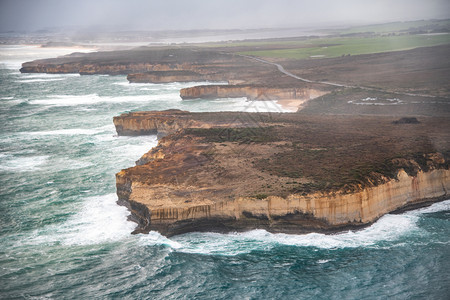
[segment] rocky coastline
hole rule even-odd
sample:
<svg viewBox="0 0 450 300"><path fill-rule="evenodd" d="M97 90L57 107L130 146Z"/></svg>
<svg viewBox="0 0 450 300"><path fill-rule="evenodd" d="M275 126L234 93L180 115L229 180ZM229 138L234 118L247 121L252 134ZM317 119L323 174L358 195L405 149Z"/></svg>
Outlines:
<svg viewBox="0 0 450 300"><path fill-rule="evenodd" d="M333 232L367 226L385 214L432 203L449 197L450 125L446 67L433 64L420 64L436 54L444 59L448 46L426 47L421 49L377 54L358 55L316 60L262 60L239 54L240 49L188 47L142 47L130 50L76 54L24 63L20 71L27 73L64 73L126 75L129 83L158 83L208 81L213 84L195 86L179 90L181 99L207 99L244 97L250 100L275 100L295 102L301 110L296 113L193 113L186 111L133 112L113 117L118 135L158 135L158 146L146 153L131 167L116 174L118 202L128 207L134 220L139 224L135 232L158 231L167 236L193 231L239 231L259 228L274 232L304 233L314 231ZM389 67L394 62L402 62L394 68ZM378 72L374 72L374 65L379 66Z"/></svg>
<svg viewBox="0 0 450 300"><path fill-rule="evenodd" d="M306 101L334 90L328 86L319 84L308 84L293 79L288 76L281 76L274 66L267 66L249 58L219 51L194 49L152 48L141 47L137 49L120 51L88 53L87 54L77 53L57 58L39 60L23 63L20 72L25 73L77 73L83 75L105 74L110 75L127 75L127 80L132 83L202 82L206 81L229 84L202 85L180 90L181 99L192 99L201 98L205 99L246 97L251 100L299 100Z"/></svg>
<svg viewBox="0 0 450 300"><path fill-rule="evenodd" d="M133 134L163 132L165 137L159 140L159 144L140 159L135 167L123 170L116 175L119 202L129 208L135 221L139 224L135 232L157 231L168 236L194 231L216 231L220 232L239 231L259 228L272 232L301 233L315 231L330 233L346 229L355 229L369 225L385 214L401 209L434 202L449 196L450 184L450 175L447 145L437 148L429 147L425 150L420 141L422 134L449 135L443 131L435 128L433 119L424 118L420 124L395 124L392 118L371 119L368 123L357 117L353 120L336 117L307 117L296 114L284 114L258 115L265 123L256 128L252 120L257 115L246 118L240 113L221 113L219 120L217 115L206 113L191 113L183 111L167 111L163 112L146 112L125 114L114 118L118 134ZM364 158L362 154L355 158L353 152L330 149L331 141L322 144L328 133L322 131L333 124L338 128L333 134L349 130L352 123L361 121L367 132L343 142L350 148L378 132L377 127L400 131L404 138L393 150L394 154L377 149L383 155ZM340 166L331 166L333 155L352 164L357 162L361 165L374 163L365 174L350 175ZM319 179L323 174L306 173L313 163L316 170L329 166L327 172L337 172L333 178L348 178L335 183L329 175L323 182ZM276 170L281 162L267 163L267 160L276 160L276 156L285 158L292 164L285 170ZM303 162L291 157L293 151L300 155L308 154L315 157L316 161ZM380 139L375 142L369 140L364 143L365 148L387 146L386 141ZM301 133L305 129L321 125L307 140ZM416 150L416 154L412 155L405 150ZM302 140L301 150L295 143ZM329 157L320 152L331 152Z"/></svg>

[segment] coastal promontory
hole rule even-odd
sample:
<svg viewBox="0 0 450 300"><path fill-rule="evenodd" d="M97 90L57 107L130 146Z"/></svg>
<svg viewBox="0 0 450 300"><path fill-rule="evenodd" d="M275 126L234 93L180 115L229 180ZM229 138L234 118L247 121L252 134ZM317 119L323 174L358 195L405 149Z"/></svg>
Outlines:
<svg viewBox="0 0 450 300"><path fill-rule="evenodd" d="M221 98L246 98L249 102L270 100L276 111L292 110L296 113L209 112L199 113L176 110L126 113L113 118L118 135L158 135L159 144L140 158L135 166L121 171L116 176L118 201L129 208L133 219L139 224L135 232L158 231L168 236L193 231L238 231L259 228L274 232L300 233L313 231L330 232L363 227L374 222L384 214L426 205L448 197L450 185L449 163L450 153L450 106L448 37L428 36L425 44L423 35L406 37L412 44L392 46L390 36L378 35L383 50L372 49L373 33L353 37L281 39L227 43L141 47L129 50L80 53L23 63L21 72L65 73L123 75L130 83L155 84L175 82L192 82L180 90L180 100L206 101Z"/></svg>
<svg viewBox="0 0 450 300"><path fill-rule="evenodd" d="M138 160L136 166L123 170L116 175L119 202L129 208L135 221L139 224L136 232L158 231L168 236L193 231L238 231L259 228L274 232L300 233L313 231L328 232L358 228L370 224L386 213L419 206L448 197L450 188L449 152L450 146L449 119L422 117L413 122L404 122L393 117L329 116L312 116L290 113L193 113L172 110L163 112L141 112L124 114L113 119L119 134L141 134L164 133L158 145Z"/></svg>

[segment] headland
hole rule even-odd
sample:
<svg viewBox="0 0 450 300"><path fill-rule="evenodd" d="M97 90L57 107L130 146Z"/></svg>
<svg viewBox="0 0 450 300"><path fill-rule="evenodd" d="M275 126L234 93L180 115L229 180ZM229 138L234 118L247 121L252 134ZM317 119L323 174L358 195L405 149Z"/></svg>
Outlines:
<svg viewBox="0 0 450 300"><path fill-rule="evenodd" d="M406 31L394 35L366 33L318 38L304 38L139 48L128 50L79 54L24 63L21 72L64 73L126 75L130 83L210 82L180 90L181 99L207 99L245 97L250 101L275 100L299 104L297 113L255 113L239 112L194 113L176 110L126 113L113 118L118 135L159 135L159 144L140 158L134 167L123 170L116 175L118 202L127 206L138 226L135 232L158 231L168 236L193 231L240 231L259 228L274 232L298 233L315 231L328 232L360 228L372 223L385 214L429 204L449 197L450 183L450 86L449 36L426 37ZM379 51L372 51L364 46L380 43ZM392 38L401 44L397 48L392 46ZM353 47L350 41L358 41L358 47Z"/></svg>

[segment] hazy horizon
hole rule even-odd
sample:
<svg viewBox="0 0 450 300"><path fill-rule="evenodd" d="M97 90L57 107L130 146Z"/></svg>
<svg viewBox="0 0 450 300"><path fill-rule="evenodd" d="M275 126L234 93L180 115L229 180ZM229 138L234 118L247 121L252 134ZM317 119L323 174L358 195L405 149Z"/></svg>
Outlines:
<svg viewBox="0 0 450 300"><path fill-rule="evenodd" d="M305 1L281 0L276 1L260 0L239 1L235 0L221 0L206 2L198 0L179 0L157 1L132 0L124 1L103 0L93 1L41 0L37 1L23 0L0 0L0 31L34 31L61 28L72 28L80 30L96 30L94 29L130 31L193 30L205 30L275 28L282 28L346 26L426 19L450 19L450 2L445 0L433 0L429 1L413 0L376 1L354 0L333 1L329 0Z"/></svg>

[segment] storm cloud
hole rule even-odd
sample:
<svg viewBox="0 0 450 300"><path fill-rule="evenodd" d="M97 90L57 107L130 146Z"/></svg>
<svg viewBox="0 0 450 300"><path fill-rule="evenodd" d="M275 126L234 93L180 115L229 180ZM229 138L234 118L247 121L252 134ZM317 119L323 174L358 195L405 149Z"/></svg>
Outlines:
<svg viewBox="0 0 450 300"><path fill-rule="evenodd" d="M115 0L80 0L76 1L60 0L0 0L0 31L19 30L38 30L59 27L93 28L97 27L118 30L171 30L194 29L242 29L280 27L306 27L363 24L437 18L449 18L450 4L449 0L339 0L296 0L216 0L212 1L190 0L162 0L158 1L138 0L119 1Z"/></svg>

